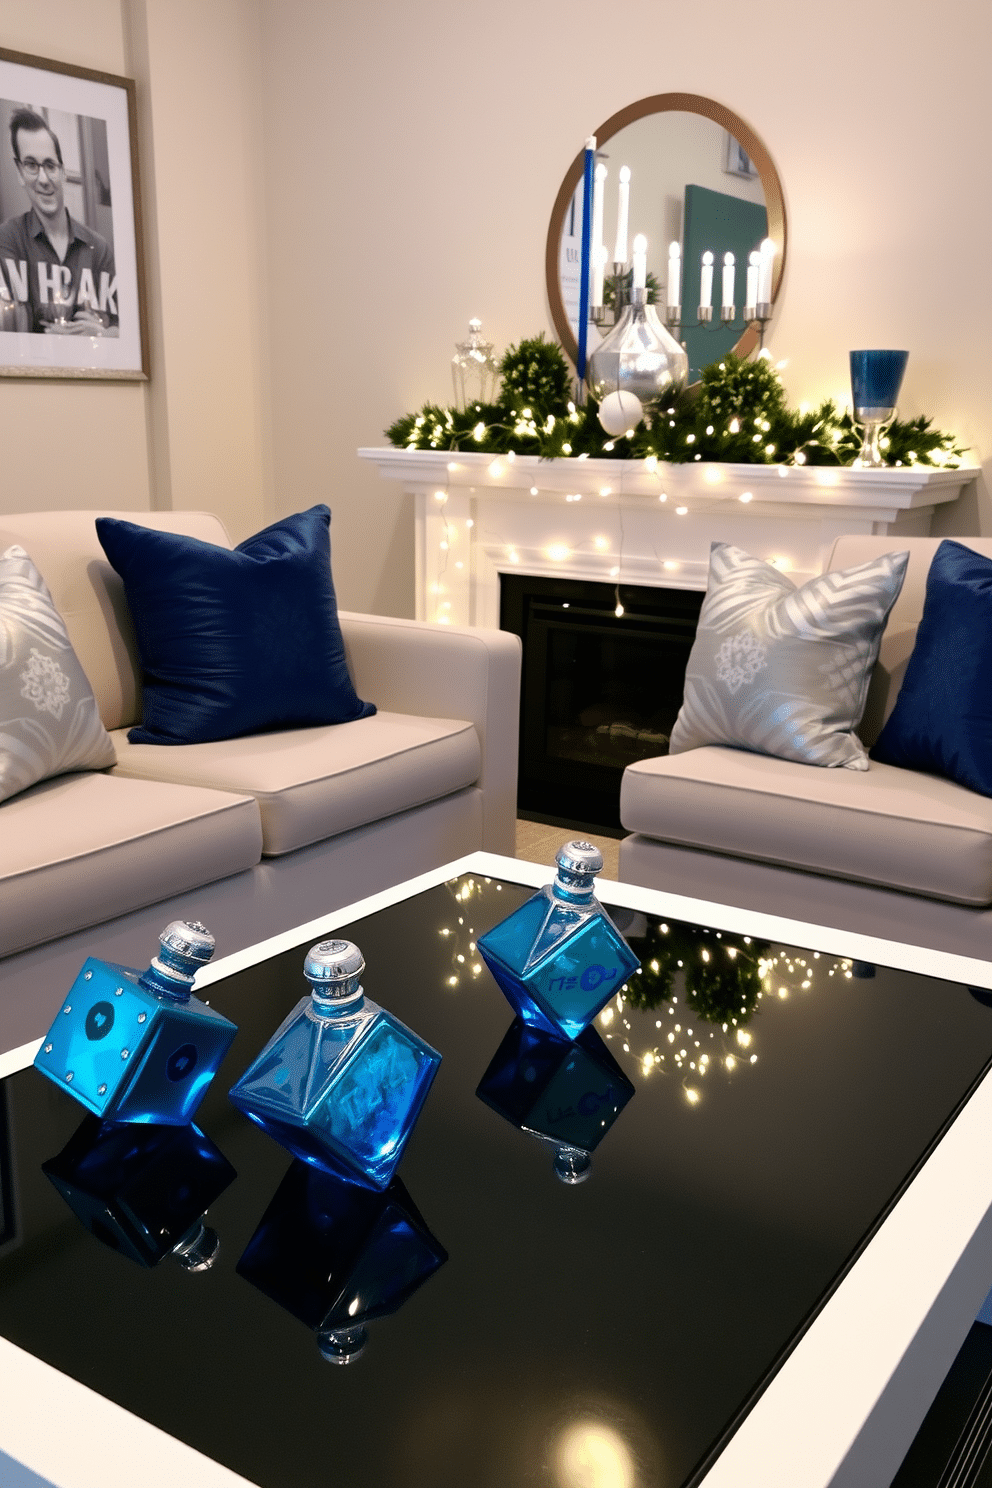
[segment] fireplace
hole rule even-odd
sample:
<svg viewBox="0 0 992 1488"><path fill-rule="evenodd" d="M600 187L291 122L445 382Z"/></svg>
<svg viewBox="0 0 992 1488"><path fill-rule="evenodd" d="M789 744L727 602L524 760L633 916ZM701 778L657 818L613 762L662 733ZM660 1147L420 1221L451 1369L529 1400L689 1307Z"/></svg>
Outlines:
<svg viewBox="0 0 992 1488"><path fill-rule="evenodd" d="M619 829L619 794L622 771L633 761L663 754L682 699L685 670L703 598L702 592L529 575L500 575L500 624L522 638L523 650L518 806L523 813L592 828Z"/></svg>

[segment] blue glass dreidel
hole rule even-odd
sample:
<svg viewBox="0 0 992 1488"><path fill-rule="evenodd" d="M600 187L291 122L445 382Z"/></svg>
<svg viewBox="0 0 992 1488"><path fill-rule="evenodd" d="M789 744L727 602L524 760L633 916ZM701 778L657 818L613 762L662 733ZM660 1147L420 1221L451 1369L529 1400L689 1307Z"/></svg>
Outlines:
<svg viewBox="0 0 992 1488"><path fill-rule="evenodd" d="M567 1043L517 1018L511 1025L478 1086L477 1096L513 1126L554 1148L553 1167L556 1176L566 1184L578 1184L590 1175L592 1154L635 1093L635 1089L595 1030L587 1028L575 1042Z"/></svg>
<svg viewBox="0 0 992 1488"><path fill-rule="evenodd" d="M432 1235L401 1180L395 1177L384 1192L363 1188L317 1168L294 1161L278 1189L237 1265L237 1273L313 1331L321 1354L332 1364L351 1364L365 1348L369 1322L395 1313L448 1259L446 1251Z"/></svg>
<svg viewBox="0 0 992 1488"><path fill-rule="evenodd" d="M180 1125L190 1122L236 1033L236 1025L191 994L195 974L213 955L215 940L199 921L174 921L161 933L159 953L144 972L88 957L33 1061L41 1072L72 1095L93 1114L106 1121Z"/></svg>
<svg viewBox="0 0 992 1488"><path fill-rule="evenodd" d="M304 974L311 987L229 1093L233 1103L296 1157L356 1182L384 1190L393 1176L440 1064L441 1056L394 1016L366 998L360 980L366 964L358 947L348 941L330 940L314 946L305 957Z"/></svg>
<svg viewBox="0 0 992 1488"><path fill-rule="evenodd" d="M528 1023L570 1040L578 1036L640 964L594 894L594 877L603 868L602 854L591 844L579 840L566 843L556 855L558 876L506 919L478 939L477 948L516 1014Z"/></svg>
<svg viewBox="0 0 992 1488"><path fill-rule="evenodd" d="M234 1181L237 1172L211 1140L194 1125L172 1126L104 1123L88 1115L60 1153L43 1164L42 1170L87 1230L109 1248L148 1269L171 1255L188 1271L201 1272L213 1266L221 1247L217 1233L204 1222L208 1208Z"/></svg>

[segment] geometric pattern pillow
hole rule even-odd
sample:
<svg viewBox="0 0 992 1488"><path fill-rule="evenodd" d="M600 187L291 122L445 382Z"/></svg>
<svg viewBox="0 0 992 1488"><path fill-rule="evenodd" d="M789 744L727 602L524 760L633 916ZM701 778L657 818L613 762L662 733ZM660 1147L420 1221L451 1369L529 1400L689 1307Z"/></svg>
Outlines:
<svg viewBox="0 0 992 1488"><path fill-rule="evenodd" d="M683 703L670 738L671 755L708 744L723 744L807 764L868 770L865 748L853 731L861 719L886 620L903 584L909 554L890 553L850 569L818 575L797 588L785 573L729 544L712 544L709 581L686 674Z"/></svg>
<svg viewBox="0 0 992 1488"><path fill-rule="evenodd" d="M70 771L107 768L116 762L114 746L102 723L90 685L74 653L65 628L42 577L24 549L14 544L0 554L0 802L41 780Z"/></svg>

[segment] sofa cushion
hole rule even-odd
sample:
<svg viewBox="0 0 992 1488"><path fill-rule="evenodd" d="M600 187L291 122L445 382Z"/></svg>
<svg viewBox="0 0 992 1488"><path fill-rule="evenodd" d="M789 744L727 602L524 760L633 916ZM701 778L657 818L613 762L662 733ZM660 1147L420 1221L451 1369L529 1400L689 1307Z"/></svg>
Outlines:
<svg viewBox="0 0 992 1488"><path fill-rule="evenodd" d="M909 553L891 553L852 569L819 575L797 589L786 573L728 543L712 544L708 587L686 673L684 700L670 738L672 755L710 744L728 744L807 764L867 770L865 749L853 731L861 718L885 620L899 592Z"/></svg>
<svg viewBox="0 0 992 1488"><path fill-rule="evenodd" d="M220 519L207 513L184 511L82 511L19 512L0 516L0 548L16 542L28 551L43 577L64 622L74 650L93 689L101 717L108 731L135 724L140 718L140 669L133 629L121 579L108 562L97 537L95 518L104 515L131 520L156 530L182 532L223 547L233 546Z"/></svg>
<svg viewBox="0 0 992 1488"><path fill-rule="evenodd" d="M113 774L160 779L244 793L256 798L261 813L265 855L278 855L442 797L477 782L481 768L481 751L474 725L465 721L382 712L373 717L336 726L257 735L237 740L175 747L160 747L130 743L122 732L114 735L119 760Z"/></svg>
<svg viewBox="0 0 992 1488"><path fill-rule="evenodd" d="M629 766L622 780L620 815L626 830L672 842L887 886L964 904L985 905L992 902L992 801L945 780L874 763L868 772L812 769L798 763L712 745L674 757L658 757Z"/></svg>
<svg viewBox="0 0 992 1488"><path fill-rule="evenodd" d="M42 780L69 771L106 768L116 760L112 743L102 723L90 685L70 643L66 629L40 573L23 548L13 544L0 553L0 802Z"/></svg>
<svg viewBox="0 0 992 1488"><path fill-rule="evenodd" d="M872 751L872 758L892 765L942 775L986 796L992 796L992 561L957 542L943 541L936 552L928 574L924 610L897 702Z"/></svg>
<svg viewBox="0 0 992 1488"><path fill-rule="evenodd" d="M158 782L116 778L103 774L68 774L32 787L0 806L0 957L80 929L252 867L261 857L261 828L256 803L244 796Z"/></svg>
<svg viewBox="0 0 992 1488"><path fill-rule="evenodd" d="M130 733L132 743L191 744L234 738L264 730L345 722L373 714L375 706L358 700L348 672L330 568L329 509L321 505L278 522L231 550L187 536L157 531L120 519L97 518L97 533L111 563L123 579L139 648L143 680L143 722Z"/></svg>

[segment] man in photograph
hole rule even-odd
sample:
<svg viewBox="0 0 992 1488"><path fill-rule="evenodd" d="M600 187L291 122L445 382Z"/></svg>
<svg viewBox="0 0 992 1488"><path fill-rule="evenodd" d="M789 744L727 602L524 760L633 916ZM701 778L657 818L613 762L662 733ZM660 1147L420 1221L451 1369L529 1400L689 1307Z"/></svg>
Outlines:
<svg viewBox="0 0 992 1488"><path fill-rule="evenodd" d="M10 122L10 136L16 170L31 204L29 210L0 224L0 306L20 307L24 329L51 334L114 335L118 333L117 284L113 250L103 237L70 216L64 201L64 166L59 139L40 115L25 107L15 111Z"/></svg>

